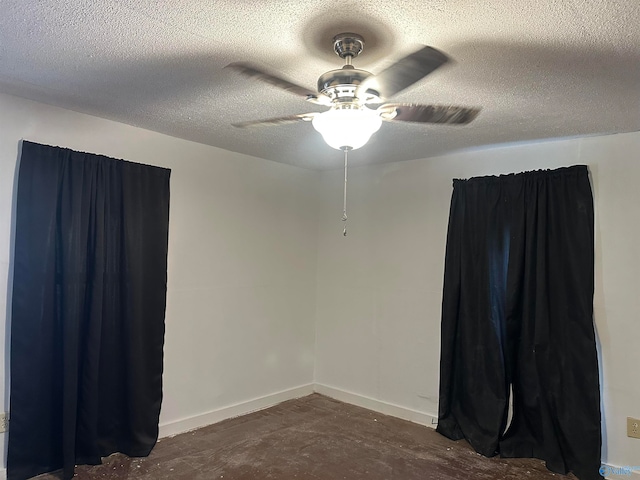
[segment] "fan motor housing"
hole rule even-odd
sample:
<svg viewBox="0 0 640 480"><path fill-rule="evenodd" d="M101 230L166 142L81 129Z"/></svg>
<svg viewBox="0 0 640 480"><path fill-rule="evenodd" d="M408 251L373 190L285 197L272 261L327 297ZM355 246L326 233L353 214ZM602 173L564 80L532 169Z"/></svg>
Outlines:
<svg viewBox="0 0 640 480"><path fill-rule="evenodd" d="M341 98L355 98L355 93L356 89L364 80L372 75L371 73L360 69L357 69L350 65L345 65L343 68L329 71L320 76L317 83L318 91L328 96L333 100ZM374 102L378 97L375 91L367 90L367 99L363 99L365 103Z"/></svg>

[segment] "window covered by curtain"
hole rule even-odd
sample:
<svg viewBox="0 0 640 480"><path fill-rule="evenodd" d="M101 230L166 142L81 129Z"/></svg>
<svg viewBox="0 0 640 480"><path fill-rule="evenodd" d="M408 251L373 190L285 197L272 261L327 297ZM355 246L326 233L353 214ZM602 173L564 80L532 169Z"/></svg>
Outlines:
<svg viewBox="0 0 640 480"><path fill-rule="evenodd" d="M65 480L72 477L75 463L99 464L102 457L118 451L133 456L147 456L156 443L162 392L163 348L166 293L170 170L23 141L18 179L11 335L11 425L8 450L8 478L16 480L63 468Z"/></svg>
<svg viewBox="0 0 640 480"><path fill-rule="evenodd" d="M600 479L601 424L598 369L593 319L594 238L592 194L586 166L573 166L554 170L454 181L447 242L443 299L439 418L438 431L453 440L466 438L476 451L486 456L533 457L544 460L550 470L564 474L572 470L580 480ZM513 392L513 420L507 427L510 388Z"/></svg>

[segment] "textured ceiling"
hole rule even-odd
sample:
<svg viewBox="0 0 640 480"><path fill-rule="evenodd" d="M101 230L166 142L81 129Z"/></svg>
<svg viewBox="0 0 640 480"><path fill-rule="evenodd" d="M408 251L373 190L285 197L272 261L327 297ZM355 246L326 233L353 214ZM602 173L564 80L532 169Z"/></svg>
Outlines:
<svg viewBox="0 0 640 480"><path fill-rule="evenodd" d="M229 63L242 60L261 64L302 85L313 89L321 73L341 66L343 61L332 52L331 37L345 30L364 35L366 48L353 64L376 73L424 43L444 51L455 60L394 97L393 101L481 106L480 116L468 126L450 126L386 123L367 145L350 156L351 165L361 165L428 157L463 148L536 139L640 130L640 0L482 0L341 1L325 0L288 1L198 0L0 0L0 91L242 153L310 168L333 168L341 165L341 153L328 147L309 123L247 129L232 128L232 122L323 110L292 95L222 68Z"/></svg>

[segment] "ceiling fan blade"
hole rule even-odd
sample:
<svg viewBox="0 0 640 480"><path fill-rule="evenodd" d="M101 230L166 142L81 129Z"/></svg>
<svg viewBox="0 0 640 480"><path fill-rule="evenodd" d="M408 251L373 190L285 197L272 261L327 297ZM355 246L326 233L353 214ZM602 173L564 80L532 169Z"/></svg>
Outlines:
<svg viewBox="0 0 640 480"><path fill-rule="evenodd" d="M265 71L259 67L250 64L246 62L233 62L224 68L230 68L248 77L256 79L269 84L298 96L304 97L304 99L313 103L324 105L330 105L331 101L329 97L313 91L284 79L274 74Z"/></svg>
<svg viewBox="0 0 640 480"><path fill-rule="evenodd" d="M312 113L298 114L280 117L278 117L260 120L256 120L248 121L237 123L231 124L235 127L242 128L256 126L274 126L295 123L302 121L311 121L318 113L314 112Z"/></svg>
<svg viewBox="0 0 640 480"><path fill-rule="evenodd" d="M359 86L355 94L361 99L367 90L374 90L382 99L387 99L403 90L429 74L444 64L449 61L449 57L442 52L431 47L425 46L425 47L411 54L406 56L381 72L368 78Z"/></svg>
<svg viewBox="0 0 640 480"><path fill-rule="evenodd" d="M476 118L481 109L453 106L431 105L407 104L398 103L394 104L384 104L377 109L382 119L389 121L396 121L430 123L460 125L469 123Z"/></svg>

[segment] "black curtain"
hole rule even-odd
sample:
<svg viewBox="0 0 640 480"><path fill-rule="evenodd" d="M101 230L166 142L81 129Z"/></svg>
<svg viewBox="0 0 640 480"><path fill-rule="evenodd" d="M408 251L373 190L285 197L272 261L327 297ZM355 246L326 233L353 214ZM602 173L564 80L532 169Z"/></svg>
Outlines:
<svg viewBox="0 0 640 480"><path fill-rule="evenodd" d="M10 427L8 450L8 479L17 480L63 468L65 480L72 478L75 464L99 464L102 457L118 451L131 456L148 456L157 439L162 392L163 351L166 292L170 170L24 141L22 147L18 181L11 329L11 352Z"/></svg>
<svg viewBox="0 0 640 480"><path fill-rule="evenodd" d="M564 474L572 470L580 480L600 479L601 425L598 370L593 318L594 262L594 218L592 194L586 165L552 170L454 181L447 241L442 312L439 422L436 430L454 440L466 438L476 451L486 456L542 458L550 470ZM510 388L513 392L513 418L506 431Z"/></svg>

